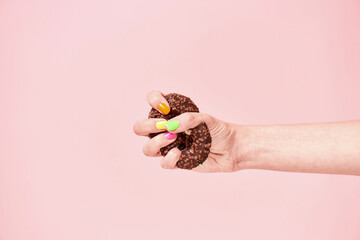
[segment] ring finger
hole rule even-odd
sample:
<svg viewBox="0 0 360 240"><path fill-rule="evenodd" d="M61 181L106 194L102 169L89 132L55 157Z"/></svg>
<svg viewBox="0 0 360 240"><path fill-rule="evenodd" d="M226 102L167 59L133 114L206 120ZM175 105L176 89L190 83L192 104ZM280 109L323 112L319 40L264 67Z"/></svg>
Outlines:
<svg viewBox="0 0 360 240"><path fill-rule="evenodd" d="M143 150L144 155L151 157L153 157L158 156L159 150L163 147L167 146L168 145L176 140L176 134L174 133L161 133L152 138L144 145Z"/></svg>

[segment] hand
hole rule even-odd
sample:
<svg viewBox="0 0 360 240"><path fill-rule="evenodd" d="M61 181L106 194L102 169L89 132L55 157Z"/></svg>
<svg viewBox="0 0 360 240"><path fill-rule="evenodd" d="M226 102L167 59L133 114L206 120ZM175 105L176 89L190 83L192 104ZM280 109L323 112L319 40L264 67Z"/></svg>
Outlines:
<svg viewBox="0 0 360 240"><path fill-rule="evenodd" d="M204 161L202 165L194 168L192 170L200 172L232 172L238 170L238 164L236 160L237 151L235 141L235 135L236 125L219 120L205 113L187 112L173 118L179 121L180 125L177 129L170 132L175 133L183 132L198 125L203 122L207 124L212 140L209 157ZM143 152L146 156L153 157L160 157L159 149L175 141L176 138L169 139L165 136L167 132L164 132L150 139L143 147ZM155 133L165 131L156 129L156 122L163 120L154 118L152 119L146 119L137 121L133 127L135 134L142 136L147 136L151 133ZM148 94L147 99L148 103L155 109L165 114L166 112L160 103L170 106L160 91L152 91ZM172 148L162 159L160 163L163 168L170 169L176 169L176 163L179 159L181 152L178 148Z"/></svg>

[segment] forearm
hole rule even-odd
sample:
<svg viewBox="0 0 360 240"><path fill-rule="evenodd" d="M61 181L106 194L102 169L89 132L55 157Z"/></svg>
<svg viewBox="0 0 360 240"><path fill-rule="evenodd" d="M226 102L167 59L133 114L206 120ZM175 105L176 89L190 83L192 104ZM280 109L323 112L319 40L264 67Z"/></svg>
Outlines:
<svg viewBox="0 0 360 240"><path fill-rule="evenodd" d="M245 126L235 125L235 138L238 169L252 168L253 169L264 169L284 171L301 172L327 173L340 174L351 174L360 175L360 121L349 121L345 122L306 124L255 126Z"/></svg>

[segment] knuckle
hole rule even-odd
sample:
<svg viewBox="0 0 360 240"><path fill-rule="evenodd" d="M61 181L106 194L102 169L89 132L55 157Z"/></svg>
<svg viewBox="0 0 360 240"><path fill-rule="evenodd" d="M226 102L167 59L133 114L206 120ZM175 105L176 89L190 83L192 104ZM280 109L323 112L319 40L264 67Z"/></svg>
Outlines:
<svg viewBox="0 0 360 240"><path fill-rule="evenodd" d="M195 119L195 114L194 113L186 112L188 113L184 113L184 118L185 122L193 122Z"/></svg>
<svg viewBox="0 0 360 240"><path fill-rule="evenodd" d="M139 121L136 121L133 126L133 131L136 135L140 135L140 131L138 125L139 127Z"/></svg>
<svg viewBox="0 0 360 240"><path fill-rule="evenodd" d="M176 149L177 150L174 149L170 150L162 160L160 164L161 164L161 168L162 167L165 169L174 169L176 167L176 163L178 160L180 156L180 151Z"/></svg>
<svg viewBox="0 0 360 240"><path fill-rule="evenodd" d="M156 91L154 90L152 90L148 92L147 97L148 98L154 95L155 92L156 94Z"/></svg>
<svg viewBox="0 0 360 240"><path fill-rule="evenodd" d="M167 154L167 157L170 158L174 158L174 159L178 157L178 154L177 153L181 151L179 150L178 152L177 148L175 148L171 149Z"/></svg>
<svg viewBox="0 0 360 240"><path fill-rule="evenodd" d="M209 126L207 127L212 127L214 124L216 122L214 117L209 114L205 113L201 113L202 115L202 121L206 123Z"/></svg>
<svg viewBox="0 0 360 240"><path fill-rule="evenodd" d="M202 114L204 118L205 119L209 119L211 116L207 113L202 113Z"/></svg>
<svg viewBox="0 0 360 240"><path fill-rule="evenodd" d="M160 149L162 145L162 141L161 140L162 136L161 135L163 134L160 134L154 137L155 138L150 139L148 143L146 143L143 147L143 151L144 155L151 157L156 155Z"/></svg>
<svg viewBox="0 0 360 240"><path fill-rule="evenodd" d="M159 92L155 90L150 91L147 95L147 98L148 102L152 102L157 100L159 96Z"/></svg>
<svg viewBox="0 0 360 240"><path fill-rule="evenodd" d="M152 153L148 145L146 145L148 144L144 145L142 150L144 155L150 157L152 156Z"/></svg>
<svg viewBox="0 0 360 240"><path fill-rule="evenodd" d="M205 113L204 114L204 118L207 122L211 123L215 121L215 118L209 114Z"/></svg>
<svg viewBox="0 0 360 240"><path fill-rule="evenodd" d="M170 169L171 168L167 162L168 161L162 160L160 164L162 168L166 169Z"/></svg>

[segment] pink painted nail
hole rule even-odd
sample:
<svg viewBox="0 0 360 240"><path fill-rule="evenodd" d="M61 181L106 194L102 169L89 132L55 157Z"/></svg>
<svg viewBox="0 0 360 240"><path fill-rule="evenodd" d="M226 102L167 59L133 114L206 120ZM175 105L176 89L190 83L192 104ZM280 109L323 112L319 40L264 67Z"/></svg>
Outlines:
<svg viewBox="0 0 360 240"><path fill-rule="evenodd" d="M166 133L165 136L166 139L169 140L170 140L176 137L176 133Z"/></svg>

